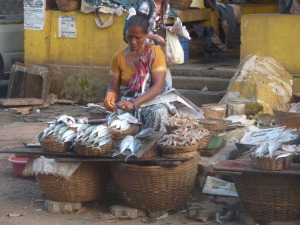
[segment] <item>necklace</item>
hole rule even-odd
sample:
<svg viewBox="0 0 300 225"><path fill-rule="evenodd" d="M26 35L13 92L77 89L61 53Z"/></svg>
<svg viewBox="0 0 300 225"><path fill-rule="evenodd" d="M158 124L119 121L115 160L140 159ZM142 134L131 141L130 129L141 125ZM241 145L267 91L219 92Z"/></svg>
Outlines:
<svg viewBox="0 0 300 225"><path fill-rule="evenodd" d="M132 60L131 57L131 53L132 53L129 49L128 58L130 63L132 67L135 67L136 63L136 62L133 62L137 60ZM144 53L144 49L145 49L143 44L142 50L139 52L137 57L135 58L139 59L136 61L138 61L143 54Z"/></svg>

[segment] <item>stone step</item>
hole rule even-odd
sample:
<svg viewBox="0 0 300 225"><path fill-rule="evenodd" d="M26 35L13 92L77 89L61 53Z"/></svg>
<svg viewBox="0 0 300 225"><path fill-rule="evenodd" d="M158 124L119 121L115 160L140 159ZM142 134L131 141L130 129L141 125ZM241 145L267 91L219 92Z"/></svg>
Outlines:
<svg viewBox="0 0 300 225"><path fill-rule="evenodd" d="M226 90L230 81L230 79L226 78L206 77L196 77L176 76L172 76L172 86L177 89L201 90L206 87L208 91L222 91Z"/></svg>
<svg viewBox="0 0 300 225"><path fill-rule="evenodd" d="M181 89L177 89L181 94L192 102L196 105L200 107L201 106L204 104L214 103L218 103L221 100L225 93L225 91L213 92L215 91L205 91L193 90Z"/></svg>
<svg viewBox="0 0 300 225"><path fill-rule="evenodd" d="M229 70L223 69L214 69L210 70L208 69L203 69L195 67L196 68L191 67L187 67L181 66L183 67L176 67L170 68L172 76L172 77L177 76L196 77L213 77L218 78L231 79L233 76L235 72L235 69L227 69Z"/></svg>

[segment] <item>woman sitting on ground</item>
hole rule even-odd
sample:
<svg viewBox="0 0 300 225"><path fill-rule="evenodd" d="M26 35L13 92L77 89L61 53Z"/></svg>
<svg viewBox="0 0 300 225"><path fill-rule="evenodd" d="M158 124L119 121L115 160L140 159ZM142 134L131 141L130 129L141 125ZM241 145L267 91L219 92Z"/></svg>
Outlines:
<svg viewBox="0 0 300 225"><path fill-rule="evenodd" d="M136 15L129 18L125 37L127 41L128 45L125 49L115 54L111 62L110 81L105 100L104 105L108 110L113 111L117 108L123 111L128 111L135 115L143 124L143 128L151 127L158 131L165 131L164 123L169 116L168 109L164 104L156 104L144 107L140 107L144 104L148 103L156 97L170 89L168 84L166 81L166 69L167 71L165 57L161 49L157 46L145 41L149 32L149 23L145 17L141 15ZM127 85L126 89L122 93L120 87L121 83ZM120 101L116 102L120 97Z"/></svg>

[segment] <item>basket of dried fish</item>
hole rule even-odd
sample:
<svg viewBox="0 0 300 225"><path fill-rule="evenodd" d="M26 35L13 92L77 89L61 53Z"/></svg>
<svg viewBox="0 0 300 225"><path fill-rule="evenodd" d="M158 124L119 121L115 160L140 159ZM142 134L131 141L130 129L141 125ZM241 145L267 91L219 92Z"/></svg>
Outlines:
<svg viewBox="0 0 300 225"><path fill-rule="evenodd" d="M78 130L77 135L74 141L74 148L77 154L85 156L98 156L107 154L110 152L112 144L112 140L110 134L109 128L108 127L104 125L100 125L96 126L86 125L88 126L80 127Z"/></svg>
<svg viewBox="0 0 300 225"><path fill-rule="evenodd" d="M66 202L70 202L74 203L92 201L96 200L100 198L105 194L106 186L109 180L110 172L108 168L106 163L92 162L86 162L81 164L71 177L67 179L63 177L50 174L40 173L36 174L36 178L39 184L39 186L46 198L53 201Z"/></svg>
<svg viewBox="0 0 300 225"><path fill-rule="evenodd" d="M202 105L201 109L204 113L206 118L215 119L223 119L225 116L227 108L227 105L225 104L222 105L218 104L205 104L203 105Z"/></svg>
<svg viewBox="0 0 300 225"><path fill-rule="evenodd" d="M182 153L195 151L198 149L202 139L207 136L209 136L209 132L208 130L203 128L202 126L191 123L186 123L179 128L175 130L170 134L168 134L164 135L162 139L159 142L160 148L163 154L169 154Z"/></svg>
<svg viewBox="0 0 300 225"><path fill-rule="evenodd" d="M61 142L56 138L58 137L50 136L46 136L48 137L40 138L39 141L41 146L45 152L55 152L57 153L66 152L70 150L72 143L73 142Z"/></svg>
<svg viewBox="0 0 300 225"><path fill-rule="evenodd" d="M202 126L210 131L223 131L227 129L227 128L231 123L231 121L229 120L225 120L209 119L198 119L198 123L202 125Z"/></svg>
<svg viewBox="0 0 300 225"><path fill-rule="evenodd" d="M198 147L197 151L198 150L204 149L207 145L208 145L210 141L212 136L210 135L206 135L208 136L204 136L200 139Z"/></svg>
<svg viewBox="0 0 300 225"><path fill-rule="evenodd" d="M290 165L293 159L295 154L297 153L299 149L282 145L281 141L272 140L274 141L267 141L262 144L263 145L253 147L250 151L250 156L253 166L259 169L265 170L269 170L274 171L287 169Z"/></svg>
<svg viewBox="0 0 300 225"><path fill-rule="evenodd" d="M192 117L189 116L184 114L176 114L173 116L168 118L168 119L164 124L166 128L168 133L171 133L172 131L177 129L183 125L183 124L188 123L193 123L197 124L198 123L197 120Z"/></svg>
<svg viewBox="0 0 300 225"><path fill-rule="evenodd" d="M117 189L125 203L131 207L145 210L151 212L177 210L183 207L186 203L192 187L194 183L197 172L199 160L199 153L191 159L181 163L180 165L171 167L156 166L150 165L149 166L123 163L111 163L110 166L111 170Z"/></svg>
<svg viewBox="0 0 300 225"><path fill-rule="evenodd" d="M115 119L117 120L113 120L109 127L110 132L112 139L122 139L128 135L130 135L132 133L132 129L130 125L127 120L123 120Z"/></svg>

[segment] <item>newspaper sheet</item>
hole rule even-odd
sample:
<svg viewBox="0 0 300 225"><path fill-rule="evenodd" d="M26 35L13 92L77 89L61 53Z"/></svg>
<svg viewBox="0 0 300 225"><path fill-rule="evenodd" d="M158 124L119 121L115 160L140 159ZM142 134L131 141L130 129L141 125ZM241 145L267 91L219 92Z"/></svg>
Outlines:
<svg viewBox="0 0 300 225"><path fill-rule="evenodd" d="M45 19L45 0L24 0L24 29L33 30L42 30L44 29Z"/></svg>
<svg viewBox="0 0 300 225"><path fill-rule="evenodd" d="M204 187L203 188L202 193L216 195L227 196L238 197L238 196L234 183L228 182L214 177L208 176L207 176Z"/></svg>
<svg viewBox="0 0 300 225"><path fill-rule="evenodd" d="M58 21L59 23L59 37L62 38L76 38L76 28L75 17L73 16L60 16Z"/></svg>

